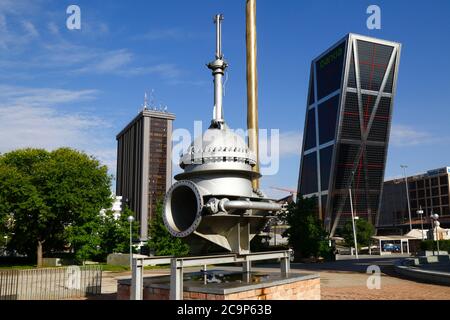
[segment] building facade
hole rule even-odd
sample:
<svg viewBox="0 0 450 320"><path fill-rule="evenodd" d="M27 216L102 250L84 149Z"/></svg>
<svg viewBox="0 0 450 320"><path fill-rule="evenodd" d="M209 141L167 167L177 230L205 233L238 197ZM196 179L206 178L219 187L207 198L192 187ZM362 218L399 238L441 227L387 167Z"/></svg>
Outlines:
<svg viewBox="0 0 450 320"><path fill-rule="evenodd" d="M148 222L153 216L157 202L163 198L172 181L172 123L175 118L173 114L166 112L144 109L116 136L118 144L117 162L116 194L122 196L122 200L135 214L140 227L140 239L145 242L148 238Z"/></svg>
<svg viewBox="0 0 450 320"><path fill-rule="evenodd" d="M411 223L413 228L420 229L423 221L424 229L429 229L431 224L430 214L437 213L440 217L441 227L450 228L450 215L449 202L450 192L449 188L450 172L450 166L433 170L430 170L425 173L407 177L411 212ZM378 230L384 230L403 234L409 231L409 215L407 202L405 178L384 181L382 201L379 218L377 225ZM424 211L422 219L417 212L420 208Z"/></svg>
<svg viewBox="0 0 450 320"><path fill-rule="evenodd" d="M318 215L331 236L351 217L351 211L349 189L352 193L354 213L359 217L367 219L374 224L379 210L391 122L393 102L395 93L401 45L397 43L354 34L349 34L312 61L304 130L298 188L300 197L318 197Z"/></svg>

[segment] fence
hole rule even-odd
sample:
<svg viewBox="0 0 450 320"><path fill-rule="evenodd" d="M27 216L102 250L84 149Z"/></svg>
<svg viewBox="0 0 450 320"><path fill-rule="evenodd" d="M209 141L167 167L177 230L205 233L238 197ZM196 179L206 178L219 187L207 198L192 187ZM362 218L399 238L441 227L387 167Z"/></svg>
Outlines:
<svg viewBox="0 0 450 320"><path fill-rule="evenodd" d="M70 266L68 267L21 270L14 270L0 271L0 300L57 300L84 297L90 295L101 294L102 270L100 266Z"/></svg>

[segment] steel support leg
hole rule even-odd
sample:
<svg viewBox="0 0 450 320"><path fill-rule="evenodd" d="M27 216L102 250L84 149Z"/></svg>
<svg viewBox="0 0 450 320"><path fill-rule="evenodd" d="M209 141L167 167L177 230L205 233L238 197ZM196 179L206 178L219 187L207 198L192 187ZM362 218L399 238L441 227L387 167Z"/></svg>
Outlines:
<svg viewBox="0 0 450 320"><path fill-rule="evenodd" d="M247 260L249 259L244 259L246 260L242 263L242 269L244 273L250 273L251 271L251 261Z"/></svg>
<svg viewBox="0 0 450 320"><path fill-rule="evenodd" d="M143 263L141 259L133 258L132 263L132 275L131 296L131 300L142 300L143 298Z"/></svg>
<svg viewBox="0 0 450 320"><path fill-rule="evenodd" d="M281 273L283 276L287 276L289 274L290 270L290 259L289 252L287 252L287 254L282 258L281 259L280 263Z"/></svg>
<svg viewBox="0 0 450 320"><path fill-rule="evenodd" d="M182 261L178 261L175 257L171 261L171 267L170 290L170 299L173 300L182 300L183 298L183 270Z"/></svg>

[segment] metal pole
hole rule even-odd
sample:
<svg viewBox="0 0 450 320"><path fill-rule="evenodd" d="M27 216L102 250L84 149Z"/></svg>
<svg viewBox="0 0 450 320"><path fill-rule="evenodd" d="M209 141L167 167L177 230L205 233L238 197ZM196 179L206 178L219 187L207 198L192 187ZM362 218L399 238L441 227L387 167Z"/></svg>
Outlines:
<svg viewBox="0 0 450 320"><path fill-rule="evenodd" d="M133 257L132 252L132 221L130 221L130 232L129 247L130 263L130 269L132 269L132 261Z"/></svg>
<svg viewBox="0 0 450 320"><path fill-rule="evenodd" d="M246 0L246 46L247 68L247 125L249 133L248 142L249 140L249 149L256 155L256 163L253 169L254 172L259 173L259 161L258 128L258 91L257 68L257 44L256 21L256 0ZM252 180L253 189L259 189L259 177L254 177Z"/></svg>
<svg viewBox="0 0 450 320"><path fill-rule="evenodd" d="M351 188L349 188L349 196L350 204L352 219L353 234L354 238L355 251L356 259L359 259L358 253L357 242L356 229L354 213L353 209L352 196Z"/></svg>
<svg viewBox="0 0 450 320"><path fill-rule="evenodd" d="M406 188L407 202L408 206L409 222L410 228L410 232L412 229L412 225L411 210L410 206L409 189L407 180L406 171L407 165L401 165L402 170L403 168L405 181Z"/></svg>
<svg viewBox="0 0 450 320"><path fill-rule="evenodd" d="M134 259L132 267L132 274L131 293L131 297L130 295L131 300L142 300L143 298L143 271L144 265L143 260L139 259Z"/></svg>
<svg viewBox="0 0 450 320"><path fill-rule="evenodd" d="M440 252L439 245L439 238L438 229L438 225L436 222L436 228L435 226L436 230L436 234L437 248L437 256L439 256L439 250ZM436 221L437 223L437 220Z"/></svg>
<svg viewBox="0 0 450 320"><path fill-rule="evenodd" d="M421 216L421 227L422 241L424 241L423 228L423 213Z"/></svg>

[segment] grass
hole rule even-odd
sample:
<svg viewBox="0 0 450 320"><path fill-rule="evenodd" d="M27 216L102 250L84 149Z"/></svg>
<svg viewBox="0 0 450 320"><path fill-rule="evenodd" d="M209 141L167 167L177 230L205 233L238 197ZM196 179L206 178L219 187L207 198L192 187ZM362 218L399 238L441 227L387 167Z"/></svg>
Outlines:
<svg viewBox="0 0 450 320"><path fill-rule="evenodd" d="M31 269L35 269L36 267L36 265L0 265L0 270L14 270L21 269L19 270Z"/></svg>

